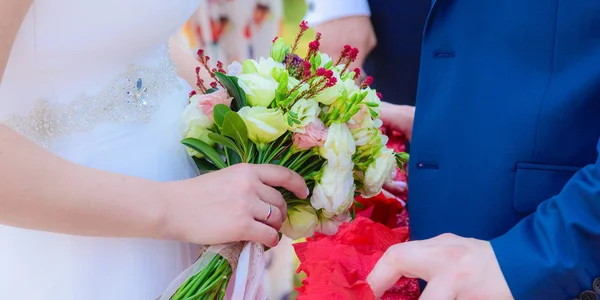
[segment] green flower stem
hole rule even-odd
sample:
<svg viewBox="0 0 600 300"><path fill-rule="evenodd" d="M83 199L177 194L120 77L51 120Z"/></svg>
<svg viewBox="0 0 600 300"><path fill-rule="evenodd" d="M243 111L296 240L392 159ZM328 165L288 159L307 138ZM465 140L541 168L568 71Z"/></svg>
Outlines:
<svg viewBox="0 0 600 300"><path fill-rule="evenodd" d="M316 155L314 152L310 151L304 151L306 152L302 154L293 161L288 167L293 170L296 171L309 159ZM303 173L298 173L301 174Z"/></svg>
<svg viewBox="0 0 600 300"><path fill-rule="evenodd" d="M307 176L311 176L314 174L312 174L315 168L317 167L319 168L319 170L323 163L320 159L315 159L315 160L306 165L305 165L297 171L298 173L305 177L305 179L308 179L306 178Z"/></svg>
<svg viewBox="0 0 600 300"><path fill-rule="evenodd" d="M189 285L193 278L194 280L196 276L194 276L187 279L186 280L180 287L176 292L171 298L171 300L174 300L179 299L182 297L184 290L187 290Z"/></svg>
<svg viewBox="0 0 600 300"><path fill-rule="evenodd" d="M218 261L220 256L215 256L209 263L206 267L197 274L188 279L180 288L170 300L180 300L187 296L188 291L190 291L196 282L202 282L207 276L208 273L209 275Z"/></svg>
<svg viewBox="0 0 600 300"><path fill-rule="evenodd" d="M198 295L202 295L207 293L211 291L213 287L215 287L219 282L223 280L223 273L227 268L228 264L227 260L223 259L219 264L217 271L213 273L211 277L207 280L205 282L205 286L203 286L201 290L198 293ZM221 280L217 279L221 278Z"/></svg>
<svg viewBox="0 0 600 300"><path fill-rule="evenodd" d="M285 163L294 155L294 151L289 150L281 160L278 165L285 166Z"/></svg>

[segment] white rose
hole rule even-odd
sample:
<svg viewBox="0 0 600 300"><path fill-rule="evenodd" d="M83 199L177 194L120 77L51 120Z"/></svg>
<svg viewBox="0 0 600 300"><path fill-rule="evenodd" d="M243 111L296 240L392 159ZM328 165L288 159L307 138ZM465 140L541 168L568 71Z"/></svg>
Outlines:
<svg viewBox="0 0 600 300"><path fill-rule="evenodd" d="M375 161L370 165L369 165L365 173L363 185L361 192L365 197L372 197L378 194L381 190L384 183L391 180L396 166L395 156L393 150L385 147L383 147Z"/></svg>
<svg viewBox="0 0 600 300"><path fill-rule="evenodd" d="M351 218L349 212L344 213L339 215L334 216L331 218L326 218L324 217L320 219L318 224L315 231L328 235L332 235L336 234L338 230L340 225L345 222L350 222Z"/></svg>
<svg viewBox="0 0 600 300"><path fill-rule="evenodd" d="M320 111L320 107L316 101L311 99L300 99L291 107L290 111L296 114L300 124L295 123L294 122L290 128L290 131L304 133L307 125L315 120Z"/></svg>
<svg viewBox="0 0 600 300"><path fill-rule="evenodd" d="M278 86L278 82L271 78L264 78L257 74L242 74L237 76L239 85L245 92L247 101L250 106L261 106L268 107L274 99L276 94L276 90Z"/></svg>
<svg viewBox="0 0 600 300"><path fill-rule="evenodd" d="M350 208L354 199L354 193L356 189L354 182L353 169L353 164L350 157L337 157L326 162L323 167L323 172L321 177L316 184L311 197L311 205L316 209L322 209L323 216L330 218L335 215L342 214Z"/></svg>
<svg viewBox="0 0 600 300"><path fill-rule="evenodd" d="M311 205L297 205L289 208L288 213L288 217L283 223L281 228L281 232L288 237L294 240L307 237L312 237L314 234L315 227L319 224L319 220L317 216L316 211Z"/></svg>
<svg viewBox="0 0 600 300"><path fill-rule="evenodd" d="M348 127L345 123L332 123L328 130L328 135L323 147L320 148L320 152L321 156L327 159L331 159L333 156L337 156L350 157L356 152L356 145L353 137Z"/></svg>
<svg viewBox="0 0 600 300"><path fill-rule="evenodd" d="M283 112L279 109L271 109L261 106L257 106L253 107L245 106L238 111L238 113L242 118L247 126L249 139L258 145L268 143L275 140L285 133L288 129L288 125L284 118Z"/></svg>

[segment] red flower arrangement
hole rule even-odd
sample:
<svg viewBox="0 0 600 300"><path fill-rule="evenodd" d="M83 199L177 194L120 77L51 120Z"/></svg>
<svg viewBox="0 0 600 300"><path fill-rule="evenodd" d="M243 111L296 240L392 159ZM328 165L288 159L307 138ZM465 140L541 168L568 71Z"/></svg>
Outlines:
<svg viewBox="0 0 600 300"><path fill-rule="evenodd" d="M305 242L294 244L295 251L300 261L298 273L303 272L307 275L302 282L302 286L297 289L299 293L298 300L326 299L339 300L350 300L354 299L375 300L374 294L366 280L369 274L387 249L393 245L407 241L409 237L408 216L403 203L407 198L407 190L398 198L383 192L372 198L357 197L354 209L357 217L350 223L345 223L341 225L338 232L332 236L317 233ZM387 291L381 299L385 300L418 300L420 293L419 285L417 279L401 278L394 287ZM397 152L403 152L405 148L405 138L400 134L392 132L387 146ZM405 169L397 169L394 181L407 181Z"/></svg>
<svg viewBox="0 0 600 300"><path fill-rule="evenodd" d="M298 289L299 293L298 300L318 299L345 300L359 299L364 300L376 299L366 279L369 274L383 254L390 246L407 241L409 236L408 227L401 227L393 229L358 215L354 222L342 224L337 234L330 236L316 233L313 238L309 238L306 242L294 244L294 247L300 261L299 272L303 271L307 275ZM417 300L420 292L418 283L415 279L401 278L392 289L387 292L382 298L388 300Z"/></svg>

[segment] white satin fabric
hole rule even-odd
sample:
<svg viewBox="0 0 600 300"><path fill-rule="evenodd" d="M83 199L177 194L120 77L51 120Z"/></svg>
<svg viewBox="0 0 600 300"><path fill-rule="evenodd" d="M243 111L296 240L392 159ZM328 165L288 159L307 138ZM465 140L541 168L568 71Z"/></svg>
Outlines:
<svg viewBox="0 0 600 300"><path fill-rule="evenodd" d="M190 87L176 75L167 52L167 41L197 8L198 0L35 0L18 33L0 89L0 121L65 159L90 167L160 181L179 180L197 176L197 170L180 142L182 135L182 111L186 104ZM0 226L0 299L27 300L155 300L176 276L197 259L197 247L181 243L155 240L98 238L74 236ZM138 88L137 79L144 83Z"/></svg>

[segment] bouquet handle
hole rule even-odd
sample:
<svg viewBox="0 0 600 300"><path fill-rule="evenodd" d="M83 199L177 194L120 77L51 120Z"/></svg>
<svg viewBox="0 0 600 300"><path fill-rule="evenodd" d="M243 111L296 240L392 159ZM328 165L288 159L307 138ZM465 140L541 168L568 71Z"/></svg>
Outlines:
<svg viewBox="0 0 600 300"><path fill-rule="evenodd" d="M229 282L225 299L256 300L263 300L267 299L264 286L265 268L264 250L263 245L251 242L240 242L236 243L214 245L203 248L200 256L197 261L177 276L169 285L163 294L155 300L169 300L188 279L198 274L209 265L209 264L218 254L228 260L233 270L233 274L232 278Z"/></svg>

